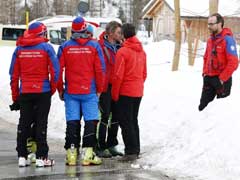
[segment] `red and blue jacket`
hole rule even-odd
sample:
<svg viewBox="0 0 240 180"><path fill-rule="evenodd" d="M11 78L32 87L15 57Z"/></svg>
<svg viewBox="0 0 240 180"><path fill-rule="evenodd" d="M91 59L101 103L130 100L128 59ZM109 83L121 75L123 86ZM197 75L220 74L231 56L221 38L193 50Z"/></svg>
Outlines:
<svg viewBox="0 0 240 180"><path fill-rule="evenodd" d="M57 82L59 77L60 69L59 63L55 52L52 46L46 42L49 40L43 37L37 37L28 35L19 38L17 42L17 46L13 54L9 72L10 76L10 82L12 94L12 100L15 101L17 100L20 93L39 93L52 91L52 95L56 90ZM19 79L20 81L20 88L19 85Z"/></svg>
<svg viewBox="0 0 240 180"><path fill-rule="evenodd" d="M144 51L140 41L138 40L136 36L127 39L123 42L123 46L118 51L116 55L116 62L115 62L113 78L111 94L112 94L112 100L117 101L120 95L132 97L142 97L143 95L144 85L147 75L146 53Z"/></svg>
<svg viewBox="0 0 240 180"><path fill-rule="evenodd" d="M236 44L235 40L233 39L233 35L230 29L226 28L223 28L222 32L214 36L212 35L209 39L208 38L206 51L204 57L203 73L204 75L213 76L218 76L220 80L224 82L228 80L232 75L235 70L237 69L238 65L238 58Z"/></svg>
<svg viewBox="0 0 240 180"><path fill-rule="evenodd" d="M106 69L103 55L102 50L98 42L88 37L78 37L76 38L72 37L71 39L62 44L59 48L58 52L58 56L60 63L60 77L58 85L58 91L63 93L64 89L67 94L86 94L99 93L103 92L104 83L105 79L105 75ZM63 71L65 71L65 90L63 84Z"/></svg>
<svg viewBox="0 0 240 180"><path fill-rule="evenodd" d="M106 75L104 88L104 92L106 92L109 84L112 84L113 73L114 71L115 57L118 50L119 48L120 50L121 46L119 43L113 44L109 43L106 36L106 32L103 32L99 37L99 43L101 46L103 51L106 67Z"/></svg>

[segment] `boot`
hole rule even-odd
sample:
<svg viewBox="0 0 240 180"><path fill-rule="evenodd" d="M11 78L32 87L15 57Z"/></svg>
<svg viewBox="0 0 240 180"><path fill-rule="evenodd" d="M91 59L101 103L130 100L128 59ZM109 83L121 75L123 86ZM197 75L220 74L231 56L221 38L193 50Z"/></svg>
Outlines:
<svg viewBox="0 0 240 180"><path fill-rule="evenodd" d="M71 148L67 149L66 162L67 165L71 166L75 166L77 163L77 159L78 155L77 154L77 150L74 146L72 143Z"/></svg>
<svg viewBox="0 0 240 180"><path fill-rule="evenodd" d="M27 149L28 155L27 157L30 163L35 163L36 161L36 156L37 146L36 141L31 138L28 138L27 141Z"/></svg>
<svg viewBox="0 0 240 180"><path fill-rule="evenodd" d="M37 146L36 141L31 138L28 138L27 141L27 150L29 154L32 153L36 153L37 149Z"/></svg>
<svg viewBox="0 0 240 180"><path fill-rule="evenodd" d="M123 153L117 150L116 146L112 146L114 147L111 147L108 149L112 156L123 156Z"/></svg>
<svg viewBox="0 0 240 180"><path fill-rule="evenodd" d="M87 148L83 148L83 153L82 162L81 162L83 166L96 165L100 165L102 162L102 160L97 156L96 155L93 151L93 148L91 147L85 147Z"/></svg>
<svg viewBox="0 0 240 180"><path fill-rule="evenodd" d="M118 161L123 162L130 162L134 161L138 159L138 154L126 154Z"/></svg>
<svg viewBox="0 0 240 180"><path fill-rule="evenodd" d="M104 149L106 150L97 150L96 153L98 157L107 158L111 158L112 156L112 155L108 149Z"/></svg>
<svg viewBox="0 0 240 180"><path fill-rule="evenodd" d="M31 153L29 155L28 153L27 159L30 161L28 162L35 163L36 163L36 154L35 153Z"/></svg>

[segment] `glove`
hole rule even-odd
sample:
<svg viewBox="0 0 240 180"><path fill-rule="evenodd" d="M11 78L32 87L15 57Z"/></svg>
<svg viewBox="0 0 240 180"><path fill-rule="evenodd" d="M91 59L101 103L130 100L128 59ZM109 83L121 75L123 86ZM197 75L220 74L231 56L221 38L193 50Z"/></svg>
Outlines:
<svg viewBox="0 0 240 180"><path fill-rule="evenodd" d="M217 98L224 98L230 95L231 91L232 82L232 78L230 77L227 81L222 84L222 88L218 90L217 91Z"/></svg>
<svg viewBox="0 0 240 180"><path fill-rule="evenodd" d="M14 101L11 105L9 105L10 110L12 111L16 111L20 110L20 105L18 101Z"/></svg>
<svg viewBox="0 0 240 180"><path fill-rule="evenodd" d="M216 92L217 95L221 95L224 91L224 87L222 82L220 80L218 76L209 77L212 79L210 79L211 83L211 85L215 88Z"/></svg>
<svg viewBox="0 0 240 180"><path fill-rule="evenodd" d="M220 96L224 93L224 86L220 79L218 78L217 77L218 81L218 84L216 90L217 95L221 95Z"/></svg>

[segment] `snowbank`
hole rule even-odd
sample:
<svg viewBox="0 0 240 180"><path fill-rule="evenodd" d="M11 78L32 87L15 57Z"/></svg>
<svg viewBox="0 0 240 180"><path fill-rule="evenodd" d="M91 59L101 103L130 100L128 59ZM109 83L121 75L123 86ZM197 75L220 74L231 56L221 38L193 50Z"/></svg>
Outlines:
<svg viewBox="0 0 240 180"><path fill-rule="evenodd" d="M144 47L147 53L148 61L148 77L145 86L145 93L140 107L139 120L142 150L143 154L139 162L145 164L152 164L152 170L160 170L169 175L177 179L214 180L237 180L240 176L240 143L237 142L240 135L240 122L238 117L240 114L239 108L240 104L240 90L239 71L235 72L233 79L232 93L230 97L219 100L215 100L202 112L198 112L198 106L201 93L202 81L201 73L202 65L202 57L205 45L203 42L199 47L198 56L194 68L187 65L188 60L186 54L187 44L182 45L181 57L179 71L175 72L171 72L171 65L174 49L174 43L170 41L162 41L157 43L150 43ZM1 60L0 73L0 117L12 123L17 123L18 119L18 112L10 112L8 106L11 102L8 71L13 50L11 47L0 47ZM54 94L53 100L49 118L49 135L58 138L64 138L65 130L64 104L58 99L58 95Z"/></svg>

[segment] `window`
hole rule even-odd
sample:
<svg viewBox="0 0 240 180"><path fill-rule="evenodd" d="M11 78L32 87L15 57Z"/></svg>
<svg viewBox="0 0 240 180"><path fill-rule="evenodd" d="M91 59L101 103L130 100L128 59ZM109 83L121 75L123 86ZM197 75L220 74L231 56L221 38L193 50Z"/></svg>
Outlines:
<svg viewBox="0 0 240 180"><path fill-rule="evenodd" d="M105 29L108 23L106 22L100 22L100 27Z"/></svg>
<svg viewBox="0 0 240 180"><path fill-rule="evenodd" d="M50 42L54 44L59 44L57 45L61 44L61 32L58 30L50 30Z"/></svg>
<svg viewBox="0 0 240 180"><path fill-rule="evenodd" d="M2 40L9 40L16 41L19 36L22 36L25 30L25 29L9 28L3 28L2 31Z"/></svg>

